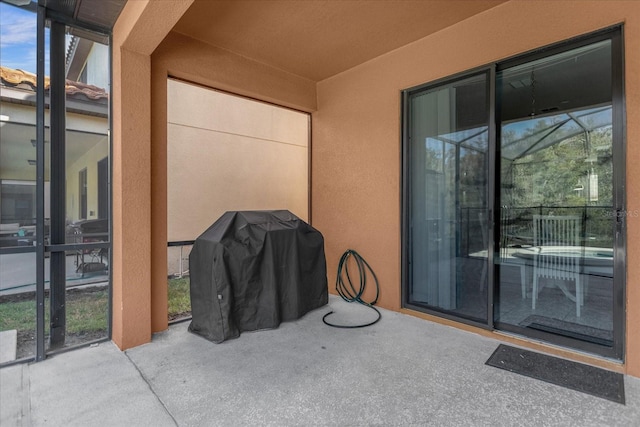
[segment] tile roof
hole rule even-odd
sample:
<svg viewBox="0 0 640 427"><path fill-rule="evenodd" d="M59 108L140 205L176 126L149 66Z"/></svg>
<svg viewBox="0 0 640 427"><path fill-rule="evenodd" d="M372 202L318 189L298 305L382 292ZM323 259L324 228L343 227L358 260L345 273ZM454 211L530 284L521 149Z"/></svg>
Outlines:
<svg viewBox="0 0 640 427"><path fill-rule="evenodd" d="M0 79L3 86L12 87L17 87L30 90L35 91L37 84L36 75L27 71L0 66ZM108 99L108 93L102 88L96 86L70 80L66 80L65 89L67 96L76 97L79 95L83 95L90 100L104 100ZM45 90L49 90L50 82L50 77L45 77L45 82L44 84Z"/></svg>

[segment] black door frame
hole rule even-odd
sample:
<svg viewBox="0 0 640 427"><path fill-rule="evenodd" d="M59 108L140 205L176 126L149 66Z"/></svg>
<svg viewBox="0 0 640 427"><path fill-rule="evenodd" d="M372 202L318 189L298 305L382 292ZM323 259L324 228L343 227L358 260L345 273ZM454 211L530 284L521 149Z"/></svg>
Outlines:
<svg viewBox="0 0 640 427"><path fill-rule="evenodd" d="M488 171L495 170L495 150L493 145L495 140L495 115L492 107L495 97L495 65L488 65L476 68L444 78L408 89L402 92L402 201L402 235L403 243L401 247L402 265L401 269L402 281L402 306L408 308L433 314L446 319L487 329L491 329L493 325L492 315L493 305L493 287L489 286L487 290L487 299L488 309L486 322L481 322L477 320L457 315L445 310L413 304L409 300L411 282L410 263L411 257L410 250L412 237L411 231L410 203L412 190L410 186L410 164L411 154L410 133L411 123L409 103L412 96L437 87L446 85L475 76L485 74L487 78L488 122ZM494 264L494 241L491 237L493 233L493 210L491 205L494 195L495 175L489 172L488 176L487 213L488 235L487 250L487 283L493 283L495 271L488 267Z"/></svg>
<svg viewBox="0 0 640 427"><path fill-rule="evenodd" d="M621 24L525 53L491 64L402 91L402 241L401 252L402 306L466 324L490 330L498 329L566 347L620 360L624 358L625 337L626 281L626 220L625 178L626 140L624 84L624 65L623 26ZM499 108L496 104L496 71L604 40L611 40L612 58L613 158L613 207L615 219L612 231L614 236L613 343L610 347L544 332L536 333L512 325L494 324L494 301L498 270L495 263L499 229L495 224L500 210L496 187L499 182L499 168L497 164L497 152ZM493 206L489 213L489 235L494 237L489 242L487 265L488 277L487 301L488 319L486 323L474 321L441 311L412 304L409 300L411 247L410 208L411 192L410 183L410 147L409 138L410 126L409 101L413 94L484 71L490 74L490 81L489 178L489 199Z"/></svg>

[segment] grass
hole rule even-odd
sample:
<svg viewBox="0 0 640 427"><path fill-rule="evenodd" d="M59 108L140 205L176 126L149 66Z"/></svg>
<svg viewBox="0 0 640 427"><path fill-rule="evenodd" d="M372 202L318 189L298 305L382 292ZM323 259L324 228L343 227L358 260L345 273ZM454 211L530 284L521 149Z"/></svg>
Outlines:
<svg viewBox="0 0 640 427"><path fill-rule="evenodd" d="M168 279L168 303L169 301L168 313L169 319L172 320L182 317L187 317L191 315L190 288L190 284L188 277L176 279Z"/></svg>
<svg viewBox="0 0 640 427"><path fill-rule="evenodd" d="M108 323L108 292L105 290L90 296L84 296L76 300L68 301L67 306L66 320L67 322L67 332L72 333L106 331Z"/></svg>
<svg viewBox="0 0 640 427"><path fill-rule="evenodd" d="M104 289L79 290L69 291L66 298L66 329L68 334L75 334L106 331L108 322L108 290ZM35 333L36 323L36 307L35 296L28 299L20 301L13 300L0 303L0 331L15 329L19 332ZM178 279L169 279L168 284L168 297L169 301L168 316L170 320L191 316L191 309L189 287L189 277ZM50 315L49 310L49 298L45 297L45 327L48 329Z"/></svg>
<svg viewBox="0 0 640 427"><path fill-rule="evenodd" d="M81 333L107 331L108 293L106 289L97 290L69 292L66 297L66 319L67 333ZM15 329L19 332L35 332L36 318L36 305L35 298L29 300L19 301L9 301L0 303L0 330L10 330ZM49 305L49 298L45 297L45 325L49 324L50 313L48 309Z"/></svg>
<svg viewBox="0 0 640 427"><path fill-rule="evenodd" d="M19 331L28 330L35 331L36 315L36 304L34 299L33 301L11 302L0 303L0 331L15 329ZM49 317L48 313L45 313L47 323Z"/></svg>

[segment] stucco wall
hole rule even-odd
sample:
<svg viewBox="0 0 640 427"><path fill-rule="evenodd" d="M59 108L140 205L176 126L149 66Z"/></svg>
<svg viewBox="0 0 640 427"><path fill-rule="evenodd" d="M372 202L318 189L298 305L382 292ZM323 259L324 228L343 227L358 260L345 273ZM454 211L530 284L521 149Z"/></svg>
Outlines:
<svg viewBox="0 0 640 427"><path fill-rule="evenodd" d="M317 84L318 110L313 114L312 213L314 224L325 236L329 278L335 272L340 255L347 248L358 250L367 259L378 275L381 287L380 306L392 309L400 309L401 273L401 90L509 57L517 54L616 24L624 23L627 121L627 208L633 210L640 208L640 175L634 164L640 156L640 150L635 142L640 132L640 2L585 1L512 1L475 16L444 30L321 82ZM628 221L627 337L628 373L640 375L640 267L636 262L640 248L640 222Z"/></svg>
<svg viewBox="0 0 640 427"><path fill-rule="evenodd" d="M159 253L153 243L166 239L166 215L160 229L160 240L154 235L157 223L151 215L152 203L152 183L155 173L151 163L152 110L151 97L152 86L151 71L151 55L185 11L191 6L194 0L176 0L169 2L140 0L126 3L113 29L112 46L112 143L112 192L113 246L112 267L112 339L122 350L150 341L152 332L165 329L167 325L166 267L163 276L154 287L153 259L157 259L166 266L165 246ZM164 317L153 316L153 305L164 308ZM158 92L158 96L166 98L166 89ZM157 197L166 203L166 195ZM160 288L164 292L153 292L154 288ZM166 123L166 110L161 119Z"/></svg>
<svg viewBox="0 0 640 427"><path fill-rule="evenodd" d="M287 209L304 220L308 219L308 201L309 115L287 109L174 80L168 79L167 167L168 183L168 241L194 240L225 212L233 210L260 210Z"/></svg>
<svg viewBox="0 0 640 427"><path fill-rule="evenodd" d="M208 87L307 112L314 111L316 104L315 83L310 81L264 65L246 58L176 33L170 33L152 54L152 125L151 174L152 278L152 296L151 305L153 330L158 331L167 327L167 243L168 239L167 228L167 77L174 77Z"/></svg>
<svg viewBox="0 0 640 427"><path fill-rule="evenodd" d="M382 288L380 305L394 309L400 309L400 90L615 24L625 22L627 133L627 209L640 211L640 175L633 167L640 155L633 142L640 134L640 8L640 1L512 1L321 82L312 82L168 31L192 1L160 2L145 1L129 3L114 30L114 305L113 338L122 349L148 341L150 331L166 328L166 184L166 77L170 76L314 113L312 124L312 220L325 236L330 279L334 274L339 255L347 248L359 249L379 275ZM627 372L640 377L640 289L636 285L640 277L640 265L634 262L639 252L640 223L628 222L627 351ZM135 228L139 238L125 240ZM145 324L150 312L152 325Z"/></svg>

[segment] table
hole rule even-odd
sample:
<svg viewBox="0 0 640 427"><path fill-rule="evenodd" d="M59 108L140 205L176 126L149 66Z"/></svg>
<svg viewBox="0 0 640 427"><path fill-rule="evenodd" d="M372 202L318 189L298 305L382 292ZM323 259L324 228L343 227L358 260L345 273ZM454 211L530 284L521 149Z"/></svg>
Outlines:
<svg viewBox="0 0 640 427"><path fill-rule="evenodd" d="M495 264L510 265L521 268L521 276L522 298L525 299L527 295L526 269L533 268L535 256L546 256L581 257L580 269L580 273L589 276L596 276L613 278L613 248L575 246L523 246L521 247L512 247L502 248L500 252L500 256L496 257ZM480 258L487 258L487 249L470 254L469 257Z"/></svg>
<svg viewBox="0 0 640 427"><path fill-rule="evenodd" d="M533 265L534 258L538 256L545 257L569 257L573 258L577 257L581 258L581 273L601 275L607 277L613 277L613 248L574 246L530 246L532 247L514 248L508 248L508 257L530 261L526 264Z"/></svg>

